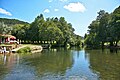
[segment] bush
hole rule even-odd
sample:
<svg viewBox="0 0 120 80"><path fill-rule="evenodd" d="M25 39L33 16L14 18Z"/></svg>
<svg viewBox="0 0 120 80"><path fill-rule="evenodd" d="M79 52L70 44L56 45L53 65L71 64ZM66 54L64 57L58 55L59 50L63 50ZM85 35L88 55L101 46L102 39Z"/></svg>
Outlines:
<svg viewBox="0 0 120 80"><path fill-rule="evenodd" d="M31 52L31 51L30 47L25 47L20 49L16 52L19 53Z"/></svg>

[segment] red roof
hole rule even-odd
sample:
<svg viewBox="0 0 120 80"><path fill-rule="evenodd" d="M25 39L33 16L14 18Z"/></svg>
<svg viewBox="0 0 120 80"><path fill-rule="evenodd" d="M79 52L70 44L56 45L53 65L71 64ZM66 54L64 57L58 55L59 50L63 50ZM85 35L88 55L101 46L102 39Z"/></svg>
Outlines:
<svg viewBox="0 0 120 80"><path fill-rule="evenodd" d="M0 36L8 37L8 38L12 39L16 39L16 37L11 35L5 34L0 34Z"/></svg>

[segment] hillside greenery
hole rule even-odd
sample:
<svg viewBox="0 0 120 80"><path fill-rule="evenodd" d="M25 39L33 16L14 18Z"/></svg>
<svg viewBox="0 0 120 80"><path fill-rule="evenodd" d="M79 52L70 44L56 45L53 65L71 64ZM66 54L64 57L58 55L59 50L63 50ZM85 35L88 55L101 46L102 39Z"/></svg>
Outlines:
<svg viewBox="0 0 120 80"><path fill-rule="evenodd" d="M27 22L21 21L17 19L12 19L4 18L0 18L0 22L5 22L3 23L9 26L17 24L30 24Z"/></svg>

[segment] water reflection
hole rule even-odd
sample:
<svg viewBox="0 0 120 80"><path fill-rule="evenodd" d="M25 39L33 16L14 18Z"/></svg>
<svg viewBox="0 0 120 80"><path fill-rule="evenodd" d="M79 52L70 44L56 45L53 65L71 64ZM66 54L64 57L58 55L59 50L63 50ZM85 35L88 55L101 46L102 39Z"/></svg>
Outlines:
<svg viewBox="0 0 120 80"><path fill-rule="evenodd" d="M9 66L13 66L15 62L16 63L19 64L19 54L4 54L6 55L2 55L0 56L4 58L3 59L4 65Z"/></svg>
<svg viewBox="0 0 120 80"><path fill-rule="evenodd" d="M46 50L41 53L43 54L39 53L26 55L22 56L18 54L14 54L7 56L6 55L5 63L6 71L8 68L8 70L3 78L3 79L7 80L11 79L12 80L21 79L25 80L31 77L31 80L35 79L46 80L48 79L53 80L64 80L75 79L80 80L78 79L83 79L87 80L87 79L91 80L95 79L97 80L97 75L92 72L90 68L89 70L89 58L88 54L85 54L84 50L77 50L79 49L68 50L61 48L62 49L58 49ZM3 72L5 72L4 70ZM28 76L30 77L27 77Z"/></svg>
<svg viewBox="0 0 120 80"><path fill-rule="evenodd" d="M98 73L100 77L100 79L105 80L119 80L120 78L120 53L119 51L116 55L116 52L114 52L111 54L110 50L104 50L104 52L103 52L100 50L87 50L86 52L90 54L90 65L91 69L95 70L97 73L98 71Z"/></svg>
<svg viewBox="0 0 120 80"><path fill-rule="evenodd" d="M116 48L117 49L110 48L110 52L113 53L118 53L118 49Z"/></svg>
<svg viewBox="0 0 120 80"><path fill-rule="evenodd" d="M34 66L35 70L36 68L37 76L39 76L41 77L47 75L48 78L49 74L56 75L63 75L65 74L67 69L71 68L74 61L73 62L73 57L71 53L70 55L70 51L63 52L59 51L62 49L58 50L55 50L56 49L52 50L48 50L50 51L46 50L42 52L42 55L38 56L39 55L32 57L34 58L25 59L26 62L30 62L26 64L32 66Z"/></svg>
<svg viewBox="0 0 120 80"><path fill-rule="evenodd" d="M6 61L6 55L4 55L3 59L5 60L3 60L5 65Z"/></svg>
<svg viewBox="0 0 120 80"><path fill-rule="evenodd" d="M0 55L0 79L3 80L43 80L99 80L99 78L102 80L119 80L120 78L119 76L120 72L120 52L114 54L113 52L111 55L110 50L103 50L105 51L99 50L82 50L78 48L74 48L68 49L60 48L58 49L45 50L41 53L40 53L30 54L32 53L26 54L16 54Z"/></svg>
<svg viewBox="0 0 120 80"><path fill-rule="evenodd" d="M12 68L13 68L15 64L13 63L15 63L20 60L16 58L20 55L14 54L16 55L12 54L13 55L9 54L0 54L0 79L2 80L5 76L5 75L9 73Z"/></svg>

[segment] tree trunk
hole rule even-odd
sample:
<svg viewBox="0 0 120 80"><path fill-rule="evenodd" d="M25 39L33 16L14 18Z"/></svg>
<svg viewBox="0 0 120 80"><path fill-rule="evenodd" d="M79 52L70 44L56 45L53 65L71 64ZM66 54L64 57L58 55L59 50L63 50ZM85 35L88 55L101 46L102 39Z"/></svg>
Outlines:
<svg viewBox="0 0 120 80"><path fill-rule="evenodd" d="M117 45L118 41L117 40L115 45L117 48Z"/></svg>
<svg viewBox="0 0 120 80"><path fill-rule="evenodd" d="M112 47L113 46L113 42L111 41L110 43L110 47Z"/></svg>
<svg viewBox="0 0 120 80"><path fill-rule="evenodd" d="M104 42L102 40L102 48L104 48Z"/></svg>

